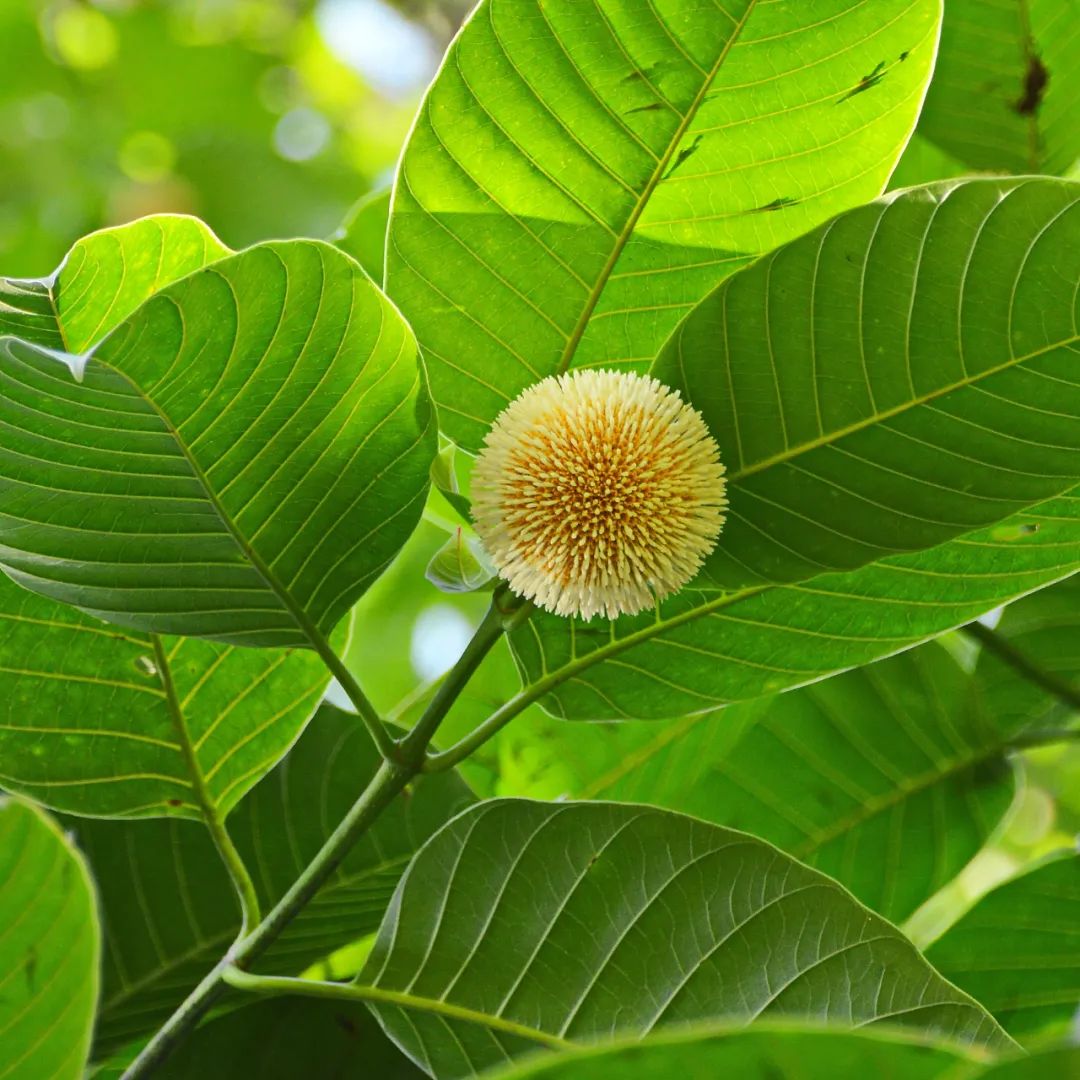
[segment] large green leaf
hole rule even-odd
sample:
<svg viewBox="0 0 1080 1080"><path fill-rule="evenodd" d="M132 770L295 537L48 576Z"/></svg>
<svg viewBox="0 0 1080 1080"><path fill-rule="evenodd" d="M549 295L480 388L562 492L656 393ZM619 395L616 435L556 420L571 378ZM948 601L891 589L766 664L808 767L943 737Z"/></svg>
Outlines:
<svg viewBox="0 0 1080 1080"><path fill-rule="evenodd" d="M731 589L855 567L898 552L928 548L1063 492L1080 481L1080 332L1077 328L1080 274L1080 184L1047 179L957 181L899 192L841 216L721 284L680 325L653 366L652 373L687 396L709 424L727 467L729 509L723 535L705 566L712 583Z"/></svg>
<svg viewBox="0 0 1080 1080"><path fill-rule="evenodd" d="M902 921L961 870L996 828L1012 802L1015 781L1006 757L1008 735L995 729L971 689L971 678L942 646L932 644L790 693L658 726L648 722L580 726L551 720L538 731L534 723L518 734L513 725L505 737L503 794L609 799L663 806L760 836L839 881L869 906L896 923Z"/></svg>
<svg viewBox="0 0 1080 1080"><path fill-rule="evenodd" d="M321 660L307 650L249 650L203 640L153 636L110 626L65 605L20 588L0 572L0 784L68 812L101 816L174 816L201 819L209 809L223 817L290 746L322 698L330 678Z"/></svg>
<svg viewBox="0 0 1080 1080"><path fill-rule="evenodd" d="M981 1007L940 978L899 931L863 907L839 885L753 837L664 811L622 804L548 803L509 800L481 803L444 828L422 849L403 878L359 981L375 986L371 1004L391 1037L437 1078L464 1076L532 1049L559 1047L717 1017L739 1022L794 1014L856 1027L884 1021L987 1047L1005 1047L1008 1040Z"/></svg>
<svg viewBox="0 0 1080 1080"><path fill-rule="evenodd" d="M413 337L396 310L348 256L319 241L265 243L224 258L160 290L85 355L66 357L13 338L0 342L0 563L20 584L123 625L153 632L210 637L233 645L307 645L328 633L397 551L419 518L435 444L433 420Z"/></svg>
<svg viewBox="0 0 1080 1080"><path fill-rule="evenodd" d="M205 831L182 821L69 821L88 857L100 886L106 945L103 992L96 1047L99 1056L108 1054L160 1023L222 955L241 926L229 880ZM284 893L332 831L377 767L379 758L356 717L324 705L290 753L239 806L230 820L230 832L251 872L263 903L268 906ZM471 799L467 789L453 773L423 780L393 804L350 853L340 870L270 950L263 963L267 971L295 975L314 961L377 928L399 876L420 844Z"/></svg>
<svg viewBox="0 0 1080 1080"><path fill-rule="evenodd" d="M264 1080L362 1080L423 1080L425 1074L414 1065L386 1038L363 1003L324 1002L284 997L249 1005L200 1026L155 1073L162 1080L233 1080L244 1075ZM122 1069L110 1063L93 1074L94 1080L120 1080Z"/></svg>
<svg viewBox="0 0 1080 1080"><path fill-rule="evenodd" d="M919 124L919 132L976 170L1063 173L1080 157L1080 127L1075 118L1080 97L1080 69L1075 61L1080 48L1080 13L1074 0L1020 0L1004 3L993 0L947 0L936 70Z"/></svg>
<svg viewBox="0 0 1080 1080"><path fill-rule="evenodd" d="M823 0L813 5L746 0L667 0L645 5L526 0L485 0L453 45L421 108L395 182L387 256L387 289L415 327L427 359L445 431L468 448L476 448L496 414L528 384L569 365L646 365L678 319L720 279L765 251L880 193L916 119L936 47L940 9L936 0Z"/></svg>
<svg viewBox="0 0 1080 1080"><path fill-rule="evenodd" d="M664 603L657 614L586 623L538 613L510 639L528 684L523 694L564 719L656 719L684 715L797 686L901 650L975 618L994 607L1080 570L1080 493L1052 500L995 526L923 552L890 558L852 572L823 575L801 584L750 589L726 596L689 591Z"/></svg>
<svg viewBox="0 0 1080 1080"><path fill-rule="evenodd" d="M76 353L84 352L135 311L139 305L163 287L229 254L228 250L203 223L194 218L177 215L157 215L123 226L102 230L77 241L56 272L47 279L0 281L0 335L12 335L45 347Z"/></svg>
<svg viewBox="0 0 1080 1080"><path fill-rule="evenodd" d="M996 632L1040 668L1080 692L1080 577L1074 577L1008 606L996 627ZM1014 729L1025 727L1035 730L1065 729L1075 720L1075 711L1047 688L1037 684L992 650L984 647L979 655L975 674L987 708L1000 725Z"/></svg>
<svg viewBox="0 0 1080 1080"><path fill-rule="evenodd" d="M974 1075L987 1080L1046 1080L1051 1077L1063 1080L1073 1080L1080 1075L1080 1047L1066 1045L1051 1047L1042 1051L1001 1061Z"/></svg>
<svg viewBox="0 0 1080 1080"><path fill-rule="evenodd" d="M98 995L100 938L93 887L84 860L52 820L31 805L0 796L0 1053L0 1076L7 1080L78 1080L83 1076Z"/></svg>
<svg viewBox="0 0 1080 1080"><path fill-rule="evenodd" d="M1063 1031L1080 1005L1080 857L1069 854L1040 865L992 891L929 948L927 955L949 979L978 998L1012 1035L1022 1038L1034 1037L1050 1028Z"/></svg>
<svg viewBox="0 0 1080 1080"><path fill-rule="evenodd" d="M835 1080L839 1077L872 1077L893 1080L921 1080L967 1072L977 1059L969 1048L892 1033L803 1028L771 1021L749 1031L720 1026L692 1027L687 1031L656 1034L645 1039L543 1057L488 1074L491 1080L666 1080L716 1080L719 1076L744 1080Z"/></svg>

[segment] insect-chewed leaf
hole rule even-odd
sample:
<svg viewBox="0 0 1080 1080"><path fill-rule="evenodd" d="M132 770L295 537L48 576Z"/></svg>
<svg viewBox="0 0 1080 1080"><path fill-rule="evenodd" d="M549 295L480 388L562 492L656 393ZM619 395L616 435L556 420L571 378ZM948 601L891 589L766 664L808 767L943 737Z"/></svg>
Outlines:
<svg viewBox="0 0 1080 1080"><path fill-rule="evenodd" d="M1080 68L1075 61L1080 48L1080 14L1073 0L1032 0L1015 4L998 4L982 0L947 0L935 73L919 123L919 132L975 170L1061 174L1070 169L1080 154L1080 128L1074 115L1080 91Z"/></svg>
<svg viewBox="0 0 1080 1080"><path fill-rule="evenodd" d="M935 54L940 12L938 0L818 0L813 5L747 0L619 4L526 0L484 0L452 47L420 111L396 179L387 249L387 290L409 318L423 347L445 431L469 450L477 447L494 417L528 385L562 368L593 365L643 369L683 313L728 273L834 215L879 194L914 124Z"/></svg>

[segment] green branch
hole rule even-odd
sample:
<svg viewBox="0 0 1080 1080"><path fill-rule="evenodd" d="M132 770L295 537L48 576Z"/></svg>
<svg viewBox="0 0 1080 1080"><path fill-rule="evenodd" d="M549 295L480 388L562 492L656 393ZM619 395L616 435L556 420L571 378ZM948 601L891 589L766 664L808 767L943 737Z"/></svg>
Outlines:
<svg viewBox="0 0 1080 1080"><path fill-rule="evenodd" d="M502 1017L456 1005L448 1001L354 983L338 983L296 978L251 975L237 968L225 967L222 978L231 986L248 992L271 995L295 995L334 1000L348 1000L381 1003L464 1021L544 1045L553 1049L569 1049L579 1045L568 1040Z"/></svg>
<svg viewBox="0 0 1080 1080"><path fill-rule="evenodd" d="M1003 636L979 622L973 622L962 627L963 632L980 643L983 647L998 657L1027 679L1061 701L1073 712L1080 712L1080 690L1061 677L1043 668Z"/></svg>
<svg viewBox="0 0 1080 1080"><path fill-rule="evenodd" d="M356 679L326 639L314 627L307 626L305 630L319 656L340 685L359 715L382 757L391 761L398 760L398 745L376 710L363 691Z"/></svg>
<svg viewBox="0 0 1080 1080"><path fill-rule="evenodd" d="M260 907L257 893L248 869L233 842L218 809L207 788L176 691L169 660L159 636L155 634L152 638L156 665L165 691L168 707L191 780L191 787L203 819L235 889L241 910L241 936L250 933L260 921Z"/></svg>
<svg viewBox="0 0 1080 1080"><path fill-rule="evenodd" d="M123 1080L139 1080L152 1074L207 1013L226 990L226 973L232 979L254 964L336 870L356 842L381 813L424 768L431 739L465 684L500 637L529 617L533 605L519 601L503 586L494 592L490 609L457 663L451 668L415 727L399 744L393 741L377 716L378 726L389 741L390 751L367 787L298 878L268 914L247 933L243 933L226 954L165 1023L123 1075ZM323 658L351 698L350 684L366 705L366 698L336 655Z"/></svg>

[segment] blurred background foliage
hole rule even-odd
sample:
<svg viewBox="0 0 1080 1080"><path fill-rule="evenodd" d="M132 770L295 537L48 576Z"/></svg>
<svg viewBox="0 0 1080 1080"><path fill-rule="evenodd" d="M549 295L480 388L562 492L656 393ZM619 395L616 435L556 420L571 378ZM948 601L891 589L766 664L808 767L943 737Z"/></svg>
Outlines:
<svg viewBox="0 0 1080 1080"><path fill-rule="evenodd" d="M424 88L470 5L468 0L0 0L0 254L6 274L34 276L50 273L74 240L95 229L159 211L198 214L233 248L273 236L333 236L345 220L352 224L346 247L377 275L386 202L373 194L386 186ZM425 520L408 546L360 605L349 660L376 705L404 724L414 717L468 639L487 606L488 593L443 594L424 575L431 558L462 523L444 497L433 492ZM533 707L465 764L463 772L478 793L553 798L603 794L602 775L583 785L592 761L604 761L617 739L629 770L659 764L662 749L673 775L714 782L741 735L770 707L767 700L701 719L677 761L653 724L567 726ZM1075 741L1015 755L1024 782L999 835L956 880L911 917L908 930L921 945L927 943L985 891L1047 853L1071 845L1080 827L1080 747ZM1041 138L1031 118L1018 124L1010 89L983 103L1000 129L1000 160L972 159L961 124L948 122L967 100L951 82L966 38L947 13L943 52L922 122L893 178L893 188L983 170L1009 172ZM1017 640L1049 659L1058 675L1080 686L1080 591L1062 584L1007 615ZM507 649L490 656L439 736L444 744L454 741L514 693L519 683ZM970 640L958 632L945 641L973 674L979 658ZM1001 670L988 672L984 690L997 696L1018 692ZM1044 717L1048 696L1023 705L1057 728L1076 724L1076 715ZM355 969L365 950L360 945L331 968L337 975ZM1013 84L1029 77L1017 52ZM1080 147L1070 145L1056 157L1073 162ZM1064 94L1063 80L1050 80L1051 92ZM644 779L636 798L650 798ZM876 717L861 718L871 731ZM1056 170L1076 174L1076 164Z"/></svg>
<svg viewBox="0 0 1080 1080"><path fill-rule="evenodd" d="M198 214L233 248L273 236L326 236L339 224L350 205L372 187L387 183L419 97L468 5L463 1L370 0L0 0L0 246L6 274L36 276L51 272L75 238L95 229L156 211Z"/></svg>

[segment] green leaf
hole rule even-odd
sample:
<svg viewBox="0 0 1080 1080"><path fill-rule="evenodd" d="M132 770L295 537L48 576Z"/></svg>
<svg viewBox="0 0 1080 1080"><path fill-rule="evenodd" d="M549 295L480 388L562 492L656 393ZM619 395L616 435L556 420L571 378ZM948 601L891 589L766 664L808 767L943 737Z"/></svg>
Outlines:
<svg viewBox="0 0 1080 1080"><path fill-rule="evenodd" d="M761 1017L804 1016L858 1027L884 1021L991 1048L1005 1048L1009 1042L981 1007L940 978L899 931L863 907L839 885L758 839L668 812L619 804L509 802L486 802L458 816L422 849L403 878L359 982L373 984L372 1007L394 1040L437 1078L461 1077L538 1047L556 1048L713 1018L747 1022Z"/></svg>
<svg viewBox="0 0 1080 1080"><path fill-rule="evenodd" d="M1080 874L1080 858L1071 853L1044 863L988 893L926 952L945 976L979 999L1012 1035L1025 1040L1045 1033L1049 1029L1063 1032L1080 1005Z"/></svg>
<svg viewBox="0 0 1080 1080"><path fill-rule="evenodd" d="M1059 1046L997 1063L977 1074L980 1080L1046 1080L1051 1077L1073 1080L1080 1072L1080 1048L1073 1046Z"/></svg>
<svg viewBox="0 0 1080 1080"><path fill-rule="evenodd" d="M719 444L727 470L729 509L721 540L704 566L712 583L728 590L851 568L894 554L934 546L1064 492L1080 481L1080 332L1077 328L1077 283L1080 279L1080 184L1048 179L992 180L944 184L896 193L840 217L731 278L699 304L672 336L651 370L658 379L680 390L699 409Z"/></svg>
<svg viewBox="0 0 1080 1080"><path fill-rule="evenodd" d="M948 0L935 72L919 124L919 132L974 169L1019 172L1064 173L1080 156L1080 127L1076 122L1076 104L1080 94L1080 69L1075 62L1080 45L1080 21L1074 0L1025 0L1019 3L997 4L982 0Z"/></svg>
<svg viewBox="0 0 1080 1080"><path fill-rule="evenodd" d="M539 731L506 732L504 755L526 759L519 769L529 782L517 791L504 779L500 793L608 799L661 806L752 833L838 880L865 904L896 923L904 919L959 872L986 842L1012 803L1015 781L1006 757L1008 735L995 729L971 689L971 679L942 646L932 644L783 695L661 725L644 722L581 726L553 720Z"/></svg>
<svg viewBox="0 0 1080 1080"><path fill-rule="evenodd" d="M125 626L249 645L307 645L327 635L398 550L420 516L436 440L433 419L411 333L396 311L349 257L319 241L290 241L257 245L175 282L153 296L83 357L64 357L13 339L0 344L0 563L22 585Z"/></svg>
<svg viewBox="0 0 1080 1080"><path fill-rule="evenodd" d="M913 135L889 181L889 189L893 190L966 175L970 172L963 164L917 131Z"/></svg>
<svg viewBox="0 0 1080 1080"><path fill-rule="evenodd" d="M797 686L899 651L969 621L992 608L1080 570L1080 491L1048 502L997 525L926 551L887 559L852 572L823 575L801 584L750 589L730 595L686 592L663 603L658 614L587 623L537 613L510 640L527 684L524 695L563 719L657 719L690 714Z"/></svg>
<svg viewBox="0 0 1080 1080"><path fill-rule="evenodd" d="M7 1080L79 1080L84 1073L99 988L100 937L93 886L84 860L51 818L28 803L0 796L0 998L0 1074Z"/></svg>
<svg viewBox="0 0 1080 1080"><path fill-rule="evenodd" d="M421 1080L426 1076L387 1039L364 1004L351 1002L325 1002L293 998L259 1001L200 1025L154 1073L161 1080L232 1080L247 1075L263 1080L296 1080L306 1076L321 1080L346 1080L351 1077L366 1077L372 1080ZM93 1072L91 1080L119 1080L137 1051L133 1047L110 1058Z"/></svg>
<svg viewBox="0 0 1080 1080"><path fill-rule="evenodd" d="M838 1077L887 1077L891 1080L930 1080L977 1062L970 1048L927 1040L897 1032L853 1031L805 1028L774 1022L746 1030L724 1026L692 1027L686 1031L663 1033L639 1040L542 1057L489 1074L491 1080L669 1080L675 1076L689 1080L715 1080L719 1076L743 1080L773 1080L796 1077L800 1080L834 1080Z"/></svg>
<svg viewBox="0 0 1080 1080"><path fill-rule="evenodd" d="M67 825L75 831L99 882L106 946L102 1002L97 1031L96 1055L105 1056L158 1025L223 954L241 926L231 885L206 832L183 821L109 822L72 819ZM252 874L265 909L280 898L329 835L378 766L378 756L357 717L324 705L286 758L243 800L230 819L230 833ZM426 778L393 804L351 852L335 876L260 961L263 971L296 975L314 961L377 929L397 880L417 847L472 798L455 773Z"/></svg>
<svg viewBox="0 0 1080 1080"><path fill-rule="evenodd" d="M495 415L531 382L572 365L644 367L683 314L725 275L835 214L879 194L913 126L935 54L940 8L936 0L876 0L872 5L826 0L810 6L745 0L671 0L653 5L545 4L530 0L486 0L454 43L421 108L395 181L387 254L387 290L412 322L424 350L445 432L468 449L477 448Z"/></svg>
<svg viewBox="0 0 1080 1080"><path fill-rule="evenodd" d="M483 589L495 579L496 574L478 540L473 536L466 536L462 527L457 527L454 532L432 558L428 565L425 577L442 592L452 593L471 592Z"/></svg>
<svg viewBox="0 0 1080 1080"><path fill-rule="evenodd" d="M1080 577L1074 577L1007 606L995 631L1039 667L1080 691ZM985 646L979 654L976 675L987 709L1000 726L1018 730L1023 727L1033 731L1068 728L1075 718L1075 712L1058 697L1020 673Z"/></svg>
<svg viewBox="0 0 1080 1080"><path fill-rule="evenodd" d="M287 750L315 710L330 680L320 658L305 650L249 650L207 641L156 636L118 629L67 606L21 589L0 573L0 784L67 812L100 816L173 816L202 819L207 803L223 817Z"/></svg>
<svg viewBox="0 0 1080 1080"><path fill-rule="evenodd" d="M333 243L353 257L376 283L380 283L384 275L386 237L390 204L389 188L366 195L355 204L340 227L331 238Z"/></svg>
<svg viewBox="0 0 1080 1080"><path fill-rule="evenodd" d="M431 466L431 478L434 489L446 501L462 523L471 527L472 517L470 500L462 490L458 470L462 457L457 452L457 446L448 440L436 456Z"/></svg>
<svg viewBox="0 0 1080 1080"><path fill-rule="evenodd" d="M155 215L124 226L98 231L76 242L57 271L45 280L0 280L0 336L10 335L53 349L79 354L93 346L159 289L231 253L203 223L195 218L177 215Z"/></svg>

